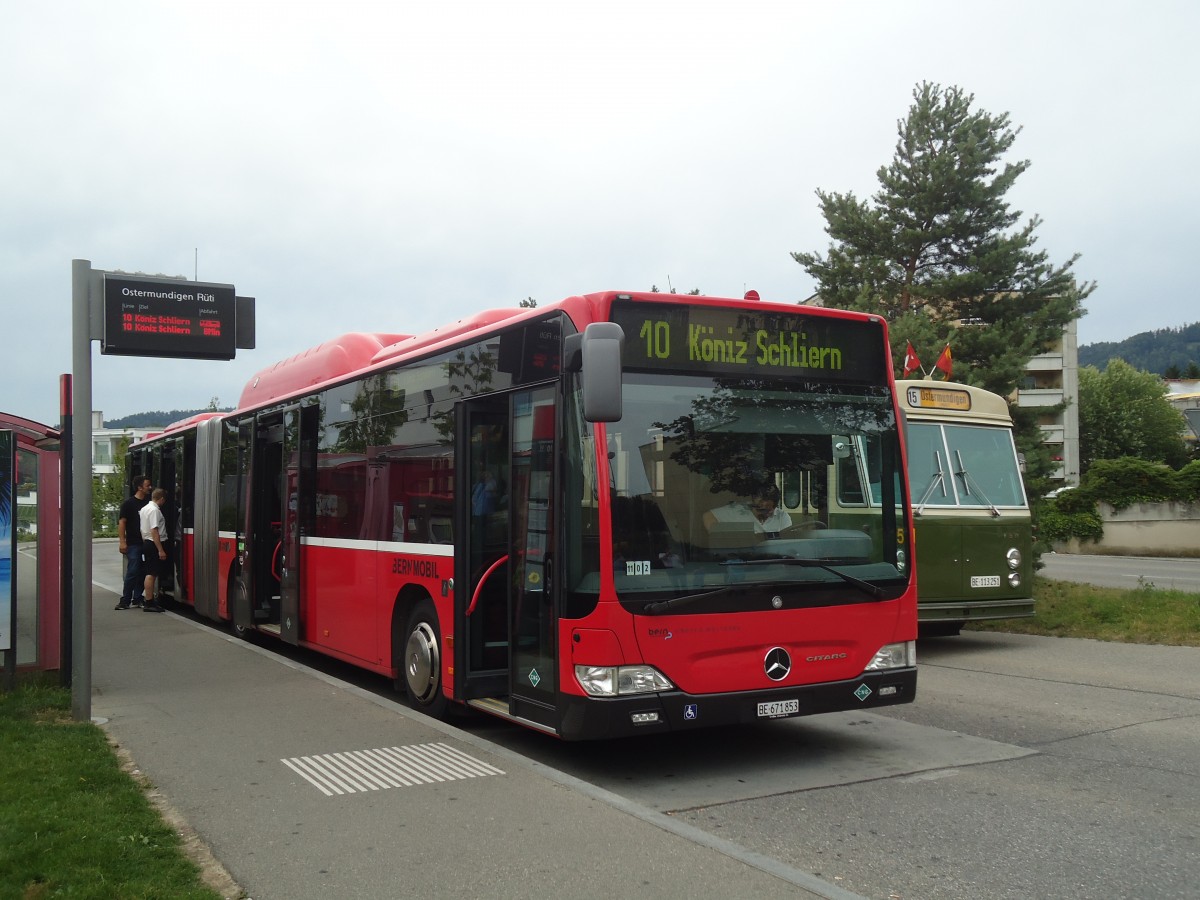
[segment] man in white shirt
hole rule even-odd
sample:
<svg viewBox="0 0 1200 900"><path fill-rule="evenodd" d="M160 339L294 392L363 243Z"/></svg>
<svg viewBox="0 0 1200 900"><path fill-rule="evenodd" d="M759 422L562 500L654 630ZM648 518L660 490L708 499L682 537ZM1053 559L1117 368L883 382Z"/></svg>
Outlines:
<svg viewBox="0 0 1200 900"><path fill-rule="evenodd" d="M163 608L157 602L156 583L159 576L166 571L167 562L165 517L161 510L166 500L166 491L162 488L155 488L151 495L151 501L142 508L139 515L141 533L143 544L143 570L145 575L143 612L163 612Z"/></svg>
<svg viewBox="0 0 1200 900"><path fill-rule="evenodd" d="M705 524L710 530L718 526L738 525L744 523L743 527L752 527L753 533L768 538L778 537L779 533L792 526L791 516L779 506L780 491L774 483L770 482L756 489L748 502L733 502L713 509L705 514Z"/></svg>

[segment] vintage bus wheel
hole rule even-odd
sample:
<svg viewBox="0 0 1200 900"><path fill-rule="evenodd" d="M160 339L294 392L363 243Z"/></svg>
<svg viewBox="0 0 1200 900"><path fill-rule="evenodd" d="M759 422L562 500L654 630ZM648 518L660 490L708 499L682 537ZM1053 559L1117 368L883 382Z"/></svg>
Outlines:
<svg viewBox="0 0 1200 900"><path fill-rule="evenodd" d="M958 636L965 622L961 621L939 621L919 624L919 637L945 637Z"/></svg>
<svg viewBox="0 0 1200 900"><path fill-rule="evenodd" d="M440 717L445 712L446 702L441 683L441 653L437 617L431 601L423 600L414 609L409 618L399 676L403 681L405 690L413 707L430 715Z"/></svg>

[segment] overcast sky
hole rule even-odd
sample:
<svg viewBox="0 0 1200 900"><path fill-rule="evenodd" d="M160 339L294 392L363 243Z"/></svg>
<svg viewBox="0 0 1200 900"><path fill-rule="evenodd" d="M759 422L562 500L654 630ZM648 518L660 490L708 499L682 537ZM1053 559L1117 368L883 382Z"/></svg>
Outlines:
<svg viewBox="0 0 1200 900"><path fill-rule="evenodd" d="M135 412L233 405L255 371L347 331L419 333L480 310L601 290L677 289L796 302L815 286L789 253L828 248L815 189L873 195L918 81L960 86L975 96L975 105L1023 127L1010 156L1033 163L1008 196L1013 208L1043 217L1038 244L1060 263L1078 251L1077 278L1098 283L1078 330L1081 344L1200 321L1196 292L1200 70L1194 63L1200 3L806 1L419 2L105 1L7 4L0 31L0 334L5 362L0 410L57 425L59 374L71 371L71 259L89 259L95 268L199 277L257 298L257 348L228 363L136 359L92 354L93 407L112 419Z"/></svg>

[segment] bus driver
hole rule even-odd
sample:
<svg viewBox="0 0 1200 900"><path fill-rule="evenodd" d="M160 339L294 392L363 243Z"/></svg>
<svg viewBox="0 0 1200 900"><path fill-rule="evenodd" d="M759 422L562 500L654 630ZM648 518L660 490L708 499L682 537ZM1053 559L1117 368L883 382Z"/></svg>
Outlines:
<svg viewBox="0 0 1200 900"><path fill-rule="evenodd" d="M779 506L780 494L778 486L771 480L758 486L753 492L748 502L732 502L708 511L704 516L706 527L711 531L716 527L725 527L742 524L752 526L753 532L768 539L775 538L793 524L790 515Z"/></svg>

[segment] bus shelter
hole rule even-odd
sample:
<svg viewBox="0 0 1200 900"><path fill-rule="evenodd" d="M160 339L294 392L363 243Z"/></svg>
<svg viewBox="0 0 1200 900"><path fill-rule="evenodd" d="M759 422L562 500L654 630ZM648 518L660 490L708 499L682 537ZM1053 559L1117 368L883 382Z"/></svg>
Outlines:
<svg viewBox="0 0 1200 900"><path fill-rule="evenodd" d="M11 481L6 485L8 517L0 526L15 533L15 552L7 560L12 587L11 595L16 614L16 626L11 638L18 669L59 670L62 662L61 628L62 533L61 500L61 432L57 429L0 411L0 431L11 432L15 446L15 467ZM4 544L6 548L14 546L6 533Z"/></svg>

